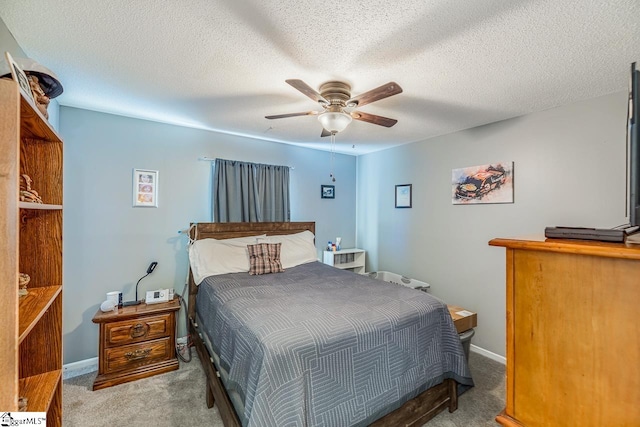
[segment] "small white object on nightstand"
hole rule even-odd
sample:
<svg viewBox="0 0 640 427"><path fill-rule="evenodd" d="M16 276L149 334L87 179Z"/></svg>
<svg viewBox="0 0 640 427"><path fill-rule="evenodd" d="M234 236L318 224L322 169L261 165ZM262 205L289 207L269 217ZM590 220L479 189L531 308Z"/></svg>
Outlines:
<svg viewBox="0 0 640 427"><path fill-rule="evenodd" d="M102 312L106 312L113 311L116 309L117 305L113 300L106 300L100 305L100 309Z"/></svg>

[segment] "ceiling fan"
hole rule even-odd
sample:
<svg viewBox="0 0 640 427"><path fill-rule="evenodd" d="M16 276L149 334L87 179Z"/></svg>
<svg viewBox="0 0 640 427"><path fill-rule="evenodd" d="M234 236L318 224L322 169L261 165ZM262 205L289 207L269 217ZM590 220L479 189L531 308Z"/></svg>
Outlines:
<svg viewBox="0 0 640 427"><path fill-rule="evenodd" d="M268 119L275 119L299 116L316 115L323 126L322 137L343 131L353 119L391 128L396 124L397 120L377 115L356 111L355 108L401 93L402 89L397 83L391 82L351 98L351 88L349 84L338 81L330 81L321 85L319 93L301 80L289 78L286 82L320 105L324 111L313 111L265 116Z"/></svg>

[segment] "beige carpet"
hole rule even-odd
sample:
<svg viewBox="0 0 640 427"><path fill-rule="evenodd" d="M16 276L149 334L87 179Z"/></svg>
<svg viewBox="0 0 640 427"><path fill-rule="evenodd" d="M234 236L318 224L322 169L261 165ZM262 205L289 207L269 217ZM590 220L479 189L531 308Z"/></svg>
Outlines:
<svg viewBox="0 0 640 427"><path fill-rule="evenodd" d="M215 405L211 410L206 408L204 374L194 351L194 360L190 363L181 363L180 370L96 391L91 390L96 372L65 380L63 384L63 427L131 426L176 427L202 426L223 427ZM458 427L497 426L493 419L504 407L504 383L505 370L504 365L474 353L470 354L470 366L476 386L462 395L459 400L459 409L451 414L446 410L424 426L430 427Z"/></svg>

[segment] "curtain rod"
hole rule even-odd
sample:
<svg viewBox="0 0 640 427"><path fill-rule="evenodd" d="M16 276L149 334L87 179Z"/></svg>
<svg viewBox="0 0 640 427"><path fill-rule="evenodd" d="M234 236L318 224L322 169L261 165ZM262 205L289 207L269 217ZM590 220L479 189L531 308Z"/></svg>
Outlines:
<svg viewBox="0 0 640 427"><path fill-rule="evenodd" d="M214 161L217 159L215 158L208 157L204 156L202 156L197 159L200 161ZM290 170L295 170L295 166L288 166Z"/></svg>

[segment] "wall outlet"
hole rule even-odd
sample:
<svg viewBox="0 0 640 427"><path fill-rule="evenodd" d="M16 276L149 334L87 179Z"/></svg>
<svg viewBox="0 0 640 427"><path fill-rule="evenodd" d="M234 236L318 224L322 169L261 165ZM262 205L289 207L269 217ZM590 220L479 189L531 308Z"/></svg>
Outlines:
<svg viewBox="0 0 640 427"><path fill-rule="evenodd" d="M177 344L179 344L186 345L188 340L189 339L185 336L186 337L180 337L176 339Z"/></svg>

